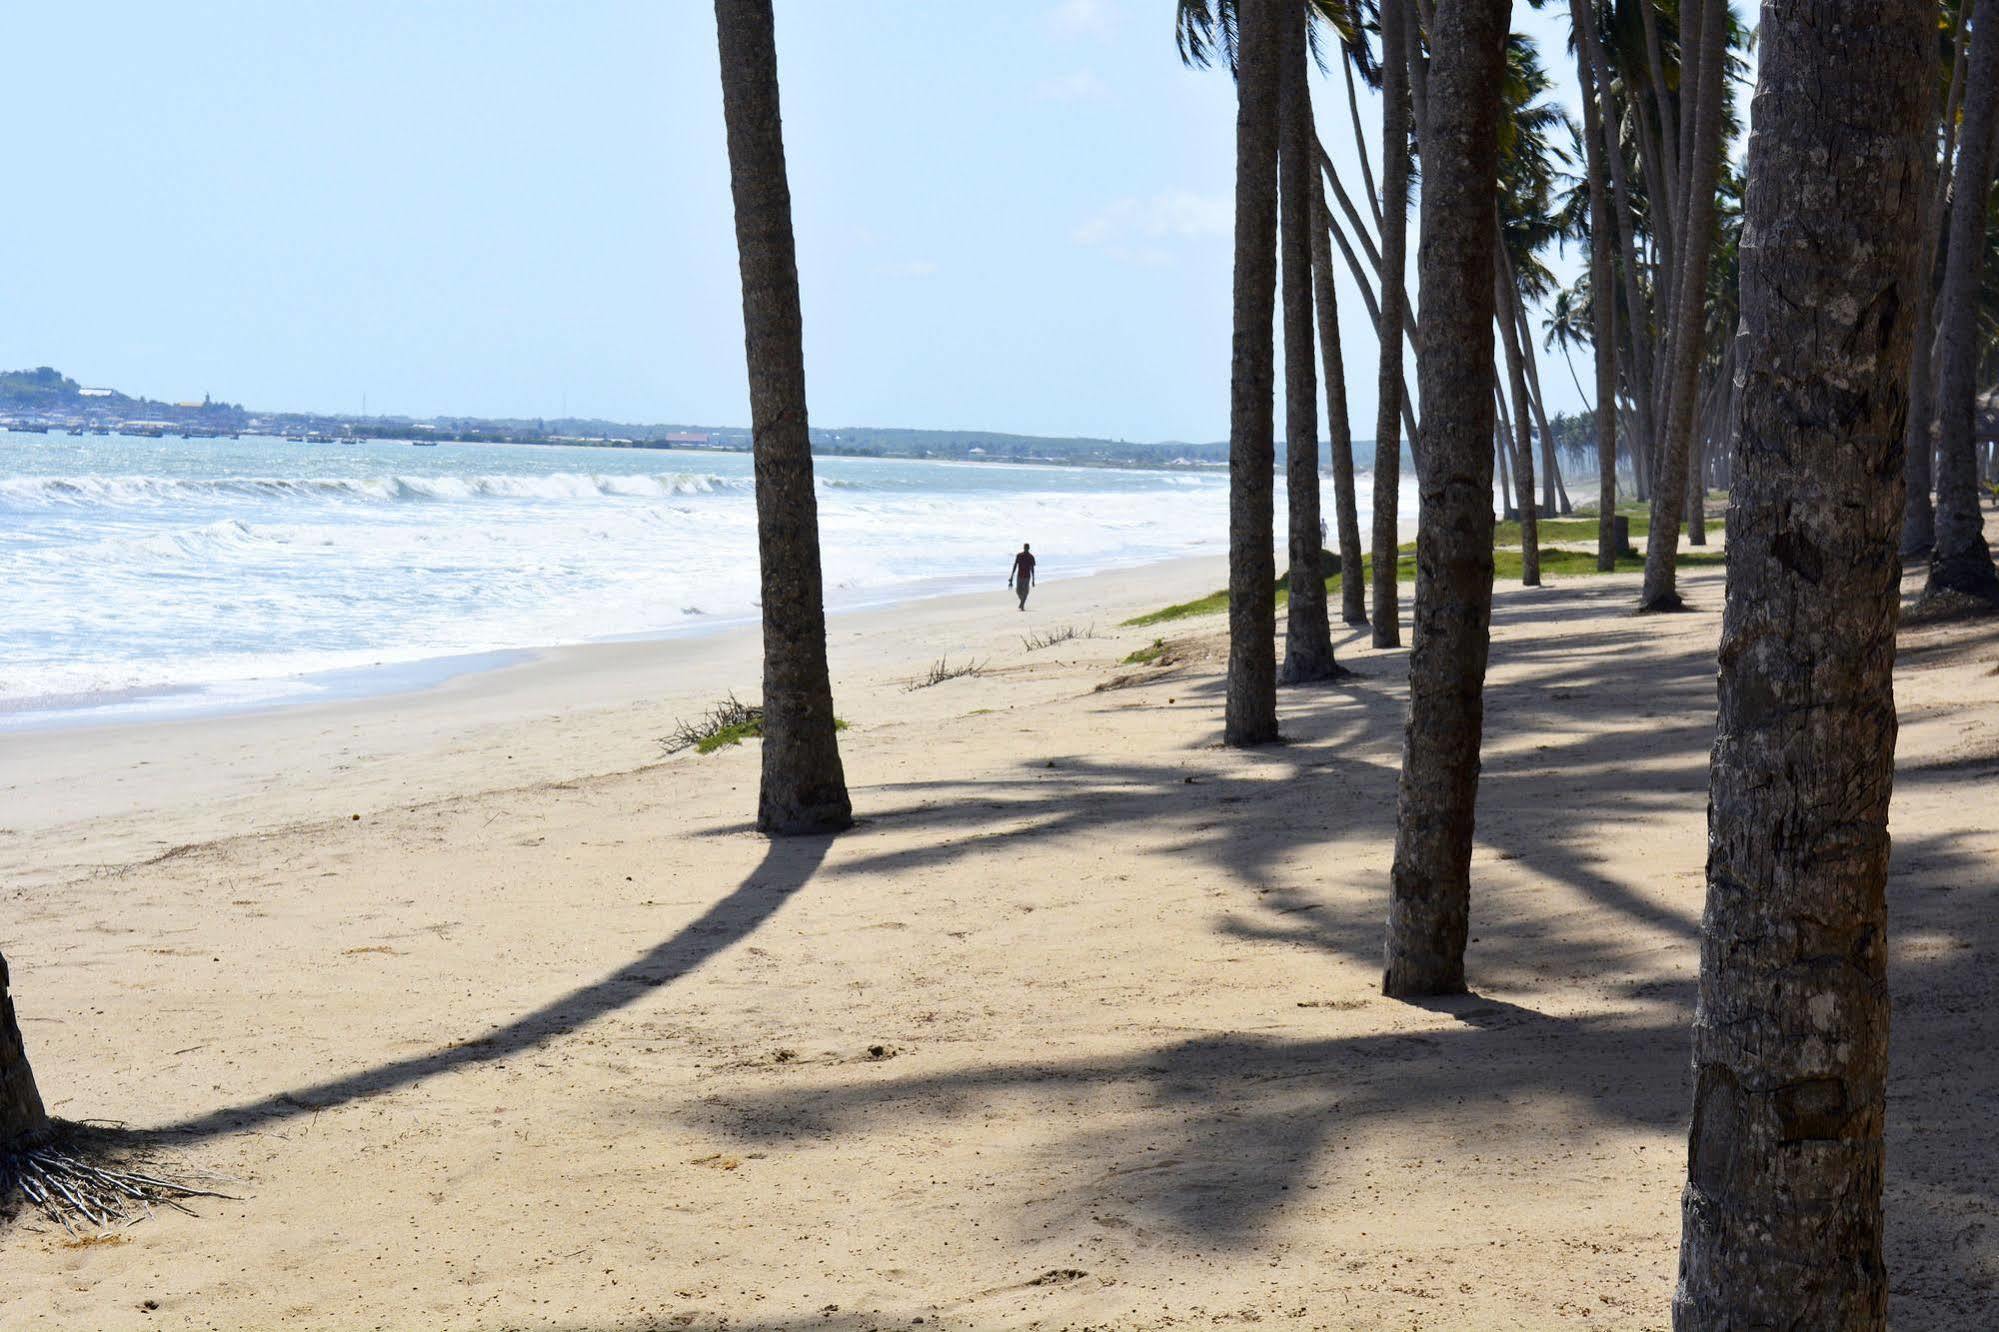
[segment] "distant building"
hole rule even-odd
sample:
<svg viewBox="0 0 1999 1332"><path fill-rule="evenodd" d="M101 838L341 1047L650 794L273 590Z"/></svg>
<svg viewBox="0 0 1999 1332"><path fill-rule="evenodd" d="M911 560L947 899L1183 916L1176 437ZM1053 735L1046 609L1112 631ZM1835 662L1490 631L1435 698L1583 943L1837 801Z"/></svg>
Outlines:
<svg viewBox="0 0 1999 1332"><path fill-rule="evenodd" d="M105 387L82 387L78 389L79 396L94 398L116 396L116 390Z"/></svg>
<svg viewBox="0 0 1999 1332"><path fill-rule="evenodd" d="M694 432L676 432L667 434L661 437L663 443L670 444L697 446L705 446L711 443L711 437L708 433Z"/></svg>

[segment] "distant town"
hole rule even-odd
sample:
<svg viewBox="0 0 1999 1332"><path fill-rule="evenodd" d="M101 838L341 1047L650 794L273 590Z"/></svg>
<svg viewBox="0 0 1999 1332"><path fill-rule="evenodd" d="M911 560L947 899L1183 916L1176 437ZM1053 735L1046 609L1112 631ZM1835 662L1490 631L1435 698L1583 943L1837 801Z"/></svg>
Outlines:
<svg viewBox="0 0 1999 1332"><path fill-rule="evenodd" d="M747 427L625 423L583 418L533 419L330 414L255 410L210 398L170 402L129 395L115 388L83 384L52 367L0 372L0 429L21 433L45 432L192 439L263 436L309 443L339 443L384 440L414 443L460 442L748 452L752 441ZM815 451L826 455L1131 467L1209 467L1227 464L1227 443L1137 443L1108 439L1039 437L979 431L845 427L811 431Z"/></svg>

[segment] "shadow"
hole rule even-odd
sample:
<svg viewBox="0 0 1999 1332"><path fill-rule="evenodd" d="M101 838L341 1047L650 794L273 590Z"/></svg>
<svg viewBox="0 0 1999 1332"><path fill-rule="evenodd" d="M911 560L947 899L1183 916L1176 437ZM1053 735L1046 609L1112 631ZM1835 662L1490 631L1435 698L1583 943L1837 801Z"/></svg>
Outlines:
<svg viewBox="0 0 1999 1332"><path fill-rule="evenodd" d="M735 888L682 930L610 974L502 1026L458 1043L245 1104L216 1109L198 1117L147 1131L151 1136L184 1140L262 1127L416 1083L454 1069L501 1060L567 1034L671 984L756 931L811 879L826 858L831 836L772 840L760 864Z"/></svg>

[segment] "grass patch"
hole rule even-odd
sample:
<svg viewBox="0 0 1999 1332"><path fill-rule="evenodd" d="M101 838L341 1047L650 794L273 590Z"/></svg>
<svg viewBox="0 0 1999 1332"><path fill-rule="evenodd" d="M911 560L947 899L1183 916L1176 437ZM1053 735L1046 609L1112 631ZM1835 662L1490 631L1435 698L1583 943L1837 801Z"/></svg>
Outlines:
<svg viewBox="0 0 1999 1332"><path fill-rule="evenodd" d="M1094 623L1080 630L1074 624L1044 632L1032 632L1022 637L1023 649L1032 652L1079 639L1095 639Z"/></svg>
<svg viewBox="0 0 1999 1332"><path fill-rule="evenodd" d="M1230 603L1225 589L1199 599L1166 607L1122 622L1122 627L1145 627L1225 611ZM1415 547L1413 543L1399 547L1397 575L1399 582L1413 582L1415 574ZM1276 581L1276 604L1280 609L1288 603L1289 570ZM1324 580L1328 596L1338 594L1342 588L1342 574L1337 573ZM1363 560L1362 577L1371 580L1373 560L1369 557ZM1337 565L1336 555L1328 562Z"/></svg>
<svg viewBox="0 0 1999 1332"><path fill-rule="evenodd" d="M953 666L946 658L940 658L924 675L913 680L906 686L905 692L911 692L941 684L954 679L979 676L985 672L985 664L976 660L970 660Z"/></svg>
<svg viewBox="0 0 1999 1332"><path fill-rule="evenodd" d="M691 748L699 755L706 755L728 746L739 745L746 739L760 739L762 735L763 709L761 705L741 702L732 693L696 719L677 721L673 731L659 740L666 754L675 754ZM835 718L835 731L848 730L848 722Z"/></svg>
<svg viewBox="0 0 1999 1332"><path fill-rule="evenodd" d="M1593 517L1582 518L1540 519L1537 524L1537 535L1543 542L1594 542L1598 536L1598 521ZM1517 521L1506 521L1495 524L1495 545L1500 546L1521 546L1521 524ZM1629 535L1634 544L1642 541L1649 535L1649 508L1629 514ZM1710 532L1724 527L1724 520L1719 516L1707 518L1706 525Z"/></svg>
<svg viewBox="0 0 1999 1332"><path fill-rule="evenodd" d="M1162 666L1170 664L1175 660L1163 639L1154 639L1152 643L1131 653L1124 658L1122 664L1129 665L1155 665Z"/></svg>

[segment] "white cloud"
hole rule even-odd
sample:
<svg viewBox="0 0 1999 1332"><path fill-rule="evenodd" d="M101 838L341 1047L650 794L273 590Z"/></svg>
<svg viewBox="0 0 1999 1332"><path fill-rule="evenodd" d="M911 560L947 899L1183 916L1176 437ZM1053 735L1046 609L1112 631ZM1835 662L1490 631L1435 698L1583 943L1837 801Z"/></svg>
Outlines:
<svg viewBox="0 0 1999 1332"><path fill-rule="evenodd" d="M1084 69L1043 81L1036 86L1035 95L1042 100L1062 102L1075 102L1101 100L1109 96L1109 88L1092 70Z"/></svg>
<svg viewBox="0 0 1999 1332"><path fill-rule="evenodd" d="M1233 224L1233 204L1228 198L1201 195L1188 191L1168 191L1148 199L1128 198L1117 200L1073 229L1071 239L1078 245L1103 248L1114 257L1140 263L1165 263L1169 252L1161 242L1197 240L1231 235Z"/></svg>
<svg viewBox="0 0 1999 1332"><path fill-rule="evenodd" d="M1050 25L1057 33L1068 36L1100 35L1109 32L1111 25L1110 11L1104 0L1060 0L1048 17Z"/></svg>

